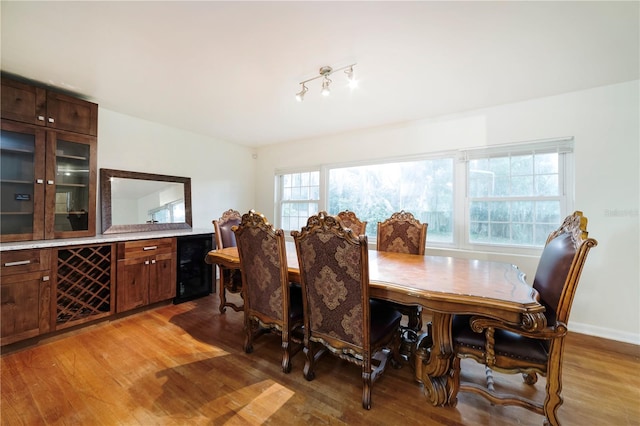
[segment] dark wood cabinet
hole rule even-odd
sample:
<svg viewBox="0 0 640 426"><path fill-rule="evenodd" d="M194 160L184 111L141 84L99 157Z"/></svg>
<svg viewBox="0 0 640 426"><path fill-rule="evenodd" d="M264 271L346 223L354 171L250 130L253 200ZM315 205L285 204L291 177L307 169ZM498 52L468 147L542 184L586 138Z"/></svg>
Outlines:
<svg viewBox="0 0 640 426"><path fill-rule="evenodd" d="M176 280L177 276L176 257L177 246L175 237L124 242L118 244L117 253L117 312L122 312L157 302L174 298L176 294Z"/></svg>
<svg viewBox="0 0 640 426"><path fill-rule="evenodd" d="M0 271L0 345L5 345L39 335L50 331L51 270L49 249L30 249L3 253Z"/></svg>
<svg viewBox="0 0 640 426"><path fill-rule="evenodd" d="M82 134L97 136L97 123L98 105L94 103L23 82L3 77L2 82L2 103L1 118L45 127L56 130L69 131Z"/></svg>
<svg viewBox="0 0 640 426"><path fill-rule="evenodd" d="M2 111L0 147L0 242L8 242L90 236L95 235L97 172L97 105L15 81L2 78ZM49 110L62 112L48 114Z"/></svg>

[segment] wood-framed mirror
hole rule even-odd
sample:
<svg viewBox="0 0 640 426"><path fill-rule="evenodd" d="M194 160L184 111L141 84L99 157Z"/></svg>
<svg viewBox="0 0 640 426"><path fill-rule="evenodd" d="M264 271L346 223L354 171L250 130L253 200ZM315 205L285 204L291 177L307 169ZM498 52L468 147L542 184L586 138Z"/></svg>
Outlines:
<svg viewBox="0 0 640 426"><path fill-rule="evenodd" d="M107 169L100 169L100 187L102 222L102 233L107 234L133 232L142 232L181 229L188 229L192 228L191 179L187 177L183 177Z"/></svg>

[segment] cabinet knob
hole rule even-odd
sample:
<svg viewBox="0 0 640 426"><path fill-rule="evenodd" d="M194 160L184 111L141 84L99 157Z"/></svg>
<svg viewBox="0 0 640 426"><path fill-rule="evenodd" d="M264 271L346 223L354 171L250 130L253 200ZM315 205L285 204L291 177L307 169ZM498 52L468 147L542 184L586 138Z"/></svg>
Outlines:
<svg viewBox="0 0 640 426"><path fill-rule="evenodd" d="M156 260L154 259L150 262L153 264L157 263L156 262Z"/></svg>
<svg viewBox="0 0 640 426"><path fill-rule="evenodd" d="M52 180L47 180L47 184L49 185L53 185L54 183L54 181Z"/></svg>
<svg viewBox="0 0 640 426"><path fill-rule="evenodd" d="M36 117L38 118L37 119L40 121L45 121L45 117L41 115L40 115Z"/></svg>
<svg viewBox="0 0 640 426"><path fill-rule="evenodd" d="M51 117L49 117L48 120L49 123L55 123L55 119Z"/></svg>
<svg viewBox="0 0 640 426"><path fill-rule="evenodd" d="M45 282L50 280L50 277L48 276L43 276L42 279L42 281L46 281Z"/></svg>
<svg viewBox="0 0 640 426"><path fill-rule="evenodd" d="M44 182L44 180L42 179L36 179L36 183L39 184L43 184Z"/></svg>
<svg viewBox="0 0 640 426"><path fill-rule="evenodd" d="M146 265L149 265L150 262L147 260L143 263Z"/></svg>

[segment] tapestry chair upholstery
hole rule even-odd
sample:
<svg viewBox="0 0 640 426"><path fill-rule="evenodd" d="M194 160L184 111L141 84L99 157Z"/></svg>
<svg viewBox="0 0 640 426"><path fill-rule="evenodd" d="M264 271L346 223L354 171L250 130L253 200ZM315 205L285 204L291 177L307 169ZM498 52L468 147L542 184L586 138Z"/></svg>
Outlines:
<svg viewBox="0 0 640 426"><path fill-rule="evenodd" d="M562 225L548 236L535 275L533 287L538 293L540 302L545 308L546 328L526 331L522 326L507 324L488 318L464 315L457 315L453 317L452 334L455 356L453 370L454 392L451 400L455 401L458 390L477 393L497 405L516 405L545 416L545 424L558 425L557 411L562 403L562 383L561 379L563 352L570 310L581 273L590 249L597 245L597 241L588 237L587 220L579 210L565 219ZM528 385L536 384L539 374L546 377L545 398L543 404L521 395L496 392L492 370L509 374L521 374ZM461 358L469 358L487 366L487 386L461 381Z"/></svg>
<svg viewBox="0 0 640 426"><path fill-rule="evenodd" d="M378 222L377 235L377 251L383 251L421 255L425 255L425 249L428 224L422 223L414 217L412 213L402 210L392 214L389 218L382 222ZM406 328L415 332L419 333L423 326L422 319L422 308L419 306L409 306L398 304L395 307L400 310L402 314L408 317L408 320Z"/></svg>
<svg viewBox="0 0 640 426"><path fill-rule="evenodd" d="M245 334L244 349L247 354L253 352L253 339L267 332L273 332L281 335L283 353L282 360L282 368L285 373L291 372L291 358L301 347L302 342L300 329L303 324L303 308L302 295L300 286L289 282L284 232L280 229L276 230L271 226L263 215L250 210L242 216L241 223L233 228L236 238L241 269L244 304L244 330ZM291 341L299 343L293 349L289 346ZM299 336L296 340L293 334L297 329Z"/></svg>
<svg viewBox="0 0 640 426"><path fill-rule="evenodd" d="M371 408L371 387L385 370L388 359L391 355L395 366L399 366L400 323L402 315L388 303L369 299L369 277L367 237L363 235L356 236L350 229L344 227L339 219L324 212L308 218L307 224L300 232L292 231L298 257L304 307L304 351L306 358L303 374L308 381L315 378L315 363L325 351L362 367L363 392L362 405L366 410Z"/></svg>
<svg viewBox="0 0 640 426"><path fill-rule="evenodd" d="M366 231L367 221L362 221L357 217L355 213L348 210L345 210L338 213L337 216L342 222L345 227L351 229L356 236L361 235L365 235Z"/></svg>
<svg viewBox="0 0 640 426"><path fill-rule="evenodd" d="M231 302L227 302L226 293L237 294L242 295L242 280L240 271L236 269L231 269L218 265L219 271L219 292L220 302L219 309L220 313L225 313L226 307L230 307L237 312L243 310L243 306ZM239 225L241 221L241 214L237 210L229 209L223 213L219 219L212 221L214 229L216 244L216 248L236 247L236 238L234 233L232 227Z"/></svg>

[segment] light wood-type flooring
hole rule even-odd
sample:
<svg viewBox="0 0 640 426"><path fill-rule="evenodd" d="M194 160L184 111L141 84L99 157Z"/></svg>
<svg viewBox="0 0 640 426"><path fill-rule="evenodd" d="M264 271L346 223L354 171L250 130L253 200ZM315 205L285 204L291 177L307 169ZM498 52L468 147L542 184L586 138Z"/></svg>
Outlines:
<svg viewBox="0 0 640 426"><path fill-rule="evenodd" d="M371 411L364 410L361 405L362 384L358 367L331 356L324 356L317 365L315 380L308 382L303 377L304 354L300 352L293 359L293 372L284 375L280 366L281 353L279 337L268 334L255 341L253 354L245 354L242 349L243 313L230 311L219 314L217 294L196 300L178 305L166 305L110 321L106 321L42 341L37 346L4 348L1 360L1 424L6 425L298 425L542 425L543 417L517 407L498 407L475 395L461 393L456 407L432 407L425 398L422 387L414 381L412 368L406 363L399 371L390 367L373 387ZM563 425L640 425L640 347L572 333L568 338L564 363L564 403L558 412ZM482 377L484 371L471 361L463 366L463 370ZM527 388L518 375L509 377L511 386ZM542 398L545 379L540 378L536 391Z"/></svg>

